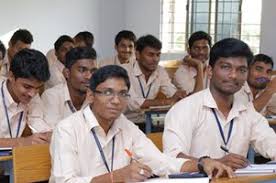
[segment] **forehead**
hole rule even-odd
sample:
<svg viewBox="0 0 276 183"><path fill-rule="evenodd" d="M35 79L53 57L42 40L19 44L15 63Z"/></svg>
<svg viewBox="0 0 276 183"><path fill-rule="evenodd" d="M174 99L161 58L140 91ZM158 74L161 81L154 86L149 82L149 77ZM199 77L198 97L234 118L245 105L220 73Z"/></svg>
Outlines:
<svg viewBox="0 0 276 183"><path fill-rule="evenodd" d="M234 67L239 67L243 66L247 67L248 65L246 57L231 57L223 58L225 57L221 57L216 61L215 66L217 65L226 64L230 65Z"/></svg>
<svg viewBox="0 0 276 183"><path fill-rule="evenodd" d="M123 38L119 41L118 45L124 44L125 45L134 45L134 42L132 40L124 38Z"/></svg>
<svg viewBox="0 0 276 183"><path fill-rule="evenodd" d="M268 69L272 69L272 65L268 63L266 63L263 61L257 61L253 64L251 65L255 67L257 66L262 67Z"/></svg>
<svg viewBox="0 0 276 183"><path fill-rule="evenodd" d="M65 41L61 46L60 49L67 48L71 48L75 45L73 43L69 41Z"/></svg>
<svg viewBox="0 0 276 183"><path fill-rule="evenodd" d="M208 40L204 39L199 39L201 40L196 40L192 45L192 47L208 46L209 46L209 44Z"/></svg>
<svg viewBox="0 0 276 183"><path fill-rule="evenodd" d="M17 83L26 85L30 86L34 88L38 88L42 86L43 84L43 82L38 80L34 78L17 78L16 81Z"/></svg>
<svg viewBox="0 0 276 183"><path fill-rule="evenodd" d="M147 46L142 50L142 52L147 53L153 53L157 54L161 53L161 50L151 47Z"/></svg>
<svg viewBox="0 0 276 183"><path fill-rule="evenodd" d="M98 89L105 88L111 89L115 91L129 90L128 89L124 79L122 78L118 78L112 77L114 78L109 78L103 82L99 84L96 88Z"/></svg>
<svg viewBox="0 0 276 183"><path fill-rule="evenodd" d="M27 44L19 40L19 41L16 42L12 47L19 49L30 48L31 46L31 44Z"/></svg>
<svg viewBox="0 0 276 183"><path fill-rule="evenodd" d="M96 60L92 59L80 59L76 61L73 65L73 67L85 67L92 68L96 67Z"/></svg>

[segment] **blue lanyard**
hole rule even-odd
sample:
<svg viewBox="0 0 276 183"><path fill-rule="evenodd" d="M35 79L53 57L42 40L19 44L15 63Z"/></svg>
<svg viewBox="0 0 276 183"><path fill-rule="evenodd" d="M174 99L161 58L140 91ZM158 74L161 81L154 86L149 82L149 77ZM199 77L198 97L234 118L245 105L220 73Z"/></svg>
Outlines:
<svg viewBox="0 0 276 183"><path fill-rule="evenodd" d="M216 119L217 125L218 127L222 138L225 146L227 146L228 143L232 133L234 119L231 120L229 129L228 133L227 142L225 139L224 133L221 125L216 113L214 108L212 108L212 111Z"/></svg>
<svg viewBox="0 0 276 183"><path fill-rule="evenodd" d="M9 117L8 112L7 106L5 100L4 92L3 88L4 82L3 80L1 87L1 92L3 104L5 112L6 118L8 125L10 137L13 138L11 129ZM20 114L19 120L18 121L18 125L17 129L16 138L18 137L21 125L21 124L23 117L23 110Z"/></svg>
<svg viewBox="0 0 276 183"><path fill-rule="evenodd" d="M73 105L71 101L68 100L67 103L72 113L76 112L77 111Z"/></svg>
<svg viewBox="0 0 276 183"><path fill-rule="evenodd" d="M96 134L94 128L91 129L93 135L99 151L101 155L101 157L105 165L108 172L111 173L109 172L113 171L113 165L114 157L115 141L115 136L113 137L112 142L112 153L111 166L111 170L110 170L105 157L102 147Z"/></svg>
<svg viewBox="0 0 276 183"><path fill-rule="evenodd" d="M150 92L152 86L152 82L150 85L146 95L145 95L143 87L139 77L138 75L137 78L139 82L140 87L142 94L145 99L147 98Z"/></svg>

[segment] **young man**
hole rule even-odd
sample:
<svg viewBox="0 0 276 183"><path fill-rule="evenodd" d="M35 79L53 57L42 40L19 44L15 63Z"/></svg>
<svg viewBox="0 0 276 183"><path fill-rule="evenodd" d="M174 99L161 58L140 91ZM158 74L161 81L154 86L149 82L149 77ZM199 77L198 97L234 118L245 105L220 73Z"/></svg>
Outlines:
<svg viewBox="0 0 276 183"><path fill-rule="evenodd" d="M265 115L276 115L276 78L271 79L271 75L273 67L273 62L272 58L264 54L259 54L255 56L254 55L253 62L249 68L249 72L247 82L243 87L238 93L237 95L242 95L245 101L253 102L255 109Z"/></svg>
<svg viewBox="0 0 276 183"><path fill-rule="evenodd" d="M136 57L137 61L124 65L122 65L128 72L131 84L130 93L131 97L129 102L128 109L126 112L127 117L132 121L138 124L143 130L144 120L144 115L141 109L150 107L151 106L161 106L168 105L172 104L176 102L180 99L186 96L185 91L177 90L175 86L171 82L171 80L168 75L164 68L158 65L160 58L161 51L162 45L158 39L151 35L147 35L139 38L136 44ZM160 91L168 97L160 100L156 98L159 91Z"/></svg>
<svg viewBox="0 0 276 183"><path fill-rule="evenodd" d="M163 174L197 170L196 161L189 161L182 159L171 158L162 154L146 136L133 123L126 119L122 113L127 105L129 95L128 93L130 85L129 79L126 71L119 66L113 65L109 65L101 68L94 73L90 80L90 89L89 91L90 105L68 117L59 123L54 130L51 143L50 150L52 161L52 168L51 172L50 183L58 182L59 183L72 182L76 183L119 182L140 182L150 177L153 173L159 175ZM220 163L209 158L201 159L205 172L211 176L214 170L218 170L217 176L220 176L226 170L229 176L233 174L229 167L224 166ZM132 157L128 156L126 150L131 151ZM132 160L136 157L137 161Z"/></svg>
<svg viewBox="0 0 276 183"><path fill-rule="evenodd" d="M135 34L131 31L126 30L122 30L116 35L115 40L115 49L117 53L117 55L111 58L104 59L99 61L98 63L99 67L103 67L102 66L115 64L116 65L120 65L128 63L133 63L133 62L135 59L134 53L135 47L136 38Z"/></svg>
<svg viewBox="0 0 276 183"><path fill-rule="evenodd" d="M50 66L50 71L51 75L49 80L45 83L45 87L46 89L62 83L66 83L65 76L64 78L63 72L65 60L65 56L67 52L71 50L74 46L74 40L70 37L66 35L61 35L57 40L54 45L55 49L55 54L58 60L51 64L49 64Z"/></svg>
<svg viewBox="0 0 276 183"><path fill-rule="evenodd" d="M247 44L237 39L229 38L217 42L211 49L208 70L210 81L210 88L204 90L182 100L173 106L167 114L165 121L165 128L163 136L164 152L174 157L181 157L198 158L205 155L218 159L221 162L232 167L234 169L246 167L248 164L246 157L250 144L259 153L274 160L276 159L276 135L272 128L270 128L266 119L254 109L252 103L245 103L239 98L233 95L240 90L247 78L248 72L248 67L253 57L253 55Z"/></svg>
<svg viewBox="0 0 276 183"><path fill-rule="evenodd" d="M96 52L93 48L83 47L84 48L79 47L71 49L66 55L64 73L66 78L66 82L55 86L47 90L42 94L41 98L43 102L43 118L46 123L53 129L58 122L70 115L76 111L81 109L85 104L86 92L89 85L89 80L92 74L96 69Z"/></svg>
<svg viewBox="0 0 276 183"><path fill-rule="evenodd" d="M33 37L31 33L28 30L24 29L19 29L13 34L9 42L9 46L7 50L7 56L6 54L3 62L0 73L1 76L8 77L9 70L12 59L17 52L25 48L30 48L33 41Z"/></svg>
<svg viewBox="0 0 276 183"><path fill-rule="evenodd" d="M183 64L179 66L179 67L175 73L173 81L175 83L176 87L186 91L187 94L192 94L196 92L200 91L207 87L208 83L207 72L207 68L209 56L209 53L211 45L211 36L206 33L202 31L198 31L198 32L193 33L190 37L188 41L189 45L188 51L188 55L184 57L183 62Z"/></svg>
<svg viewBox="0 0 276 183"><path fill-rule="evenodd" d="M21 137L21 135L26 125L26 124L30 125L30 120L29 111L31 110L29 105L31 101L38 93L40 87L43 86L44 82L48 80L50 75L47 60L45 56L40 52L35 50L29 49L23 49L16 54L13 58L11 64L9 74L7 79L2 79L0 82L1 91L0 89L1 96L0 103L0 146L3 147L7 146L9 147L34 144L41 143L45 143L49 142L49 133L36 133L28 137ZM32 125L38 127L34 122Z"/></svg>

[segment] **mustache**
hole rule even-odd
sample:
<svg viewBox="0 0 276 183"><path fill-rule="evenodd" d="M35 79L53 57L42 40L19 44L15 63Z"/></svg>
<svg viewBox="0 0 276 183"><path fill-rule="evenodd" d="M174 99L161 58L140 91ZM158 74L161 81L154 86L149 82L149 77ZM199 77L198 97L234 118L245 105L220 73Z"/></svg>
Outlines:
<svg viewBox="0 0 276 183"><path fill-rule="evenodd" d="M255 79L257 80L255 81L262 83L266 83L271 81L267 78L263 77L259 77Z"/></svg>

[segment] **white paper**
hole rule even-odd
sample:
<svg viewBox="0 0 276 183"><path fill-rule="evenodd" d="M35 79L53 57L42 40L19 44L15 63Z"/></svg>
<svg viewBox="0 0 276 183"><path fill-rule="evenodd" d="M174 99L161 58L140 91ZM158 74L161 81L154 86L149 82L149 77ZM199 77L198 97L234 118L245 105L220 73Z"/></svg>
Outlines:
<svg viewBox="0 0 276 183"><path fill-rule="evenodd" d="M252 164L250 165L245 168L241 169L238 169L234 172L237 174L271 174L276 173L276 164Z"/></svg>
<svg viewBox="0 0 276 183"><path fill-rule="evenodd" d="M175 179L161 178L156 178L147 180L146 182L152 182L167 183L209 183L209 178L207 177L205 178L179 178Z"/></svg>

